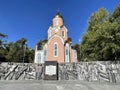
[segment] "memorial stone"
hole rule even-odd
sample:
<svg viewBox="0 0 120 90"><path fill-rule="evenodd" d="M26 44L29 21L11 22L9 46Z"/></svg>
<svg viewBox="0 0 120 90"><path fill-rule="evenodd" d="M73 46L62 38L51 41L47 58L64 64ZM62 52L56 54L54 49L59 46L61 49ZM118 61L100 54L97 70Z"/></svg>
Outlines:
<svg viewBox="0 0 120 90"><path fill-rule="evenodd" d="M44 71L44 80L58 80L58 65L57 61L47 61L45 62Z"/></svg>

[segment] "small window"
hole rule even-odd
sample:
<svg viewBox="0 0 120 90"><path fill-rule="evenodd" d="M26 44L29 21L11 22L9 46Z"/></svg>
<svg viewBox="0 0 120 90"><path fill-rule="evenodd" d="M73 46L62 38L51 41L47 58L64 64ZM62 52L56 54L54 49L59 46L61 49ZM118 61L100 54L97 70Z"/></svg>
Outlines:
<svg viewBox="0 0 120 90"><path fill-rule="evenodd" d="M54 56L57 57L58 55L58 44L56 42L54 45Z"/></svg>
<svg viewBox="0 0 120 90"><path fill-rule="evenodd" d="M64 35L64 31L62 31L62 37L66 36Z"/></svg>

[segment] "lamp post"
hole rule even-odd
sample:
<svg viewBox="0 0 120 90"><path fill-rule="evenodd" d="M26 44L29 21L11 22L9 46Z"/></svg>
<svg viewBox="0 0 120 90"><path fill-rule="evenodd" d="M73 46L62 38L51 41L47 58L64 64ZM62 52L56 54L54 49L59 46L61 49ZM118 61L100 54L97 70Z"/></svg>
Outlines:
<svg viewBox="0 0 120 90"><path fill-rule="evenodd" d="M23 64L25 60L25 56L26 52L25 54L26 50L26 41L23 45Z"/></svg>

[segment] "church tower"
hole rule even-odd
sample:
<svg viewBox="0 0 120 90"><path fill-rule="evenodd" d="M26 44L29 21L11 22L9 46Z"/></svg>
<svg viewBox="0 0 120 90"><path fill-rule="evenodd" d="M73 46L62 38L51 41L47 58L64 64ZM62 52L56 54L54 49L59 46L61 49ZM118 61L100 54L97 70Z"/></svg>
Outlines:
<svg viewBox="0 0 120 90"><path fill-rule="evenodd" d="M64 39L64 41L67 40L68 37L67 34L68 36L67 29L64 25L64 20L61 14L58 12L54 17L52 21L52 26L50 26L50 28L48 30L48 40L52 35L56 34L60 36L60 37Z"/></svg>
<svg viewBox="0 0 120 90"><path fill-rule="evenodd" d="M52 25L49 27L48 32L48 36L47 41L44 45L42 50L36 50L35 52L36 56L35 54L35 61L43 62L48 61L58 61L60 63L72 62L76 62L77 61L76 50L72 49L71 44L72 46L72 42L70 38L68 38L68 31L64 24L64 20L61 14L59 12L53 17L52 21ZM37 55L36 53L39 52L38 56L39 55L41 55L41 59L42 61L37 60L38 55L37 57L36 55Z"/></svg>

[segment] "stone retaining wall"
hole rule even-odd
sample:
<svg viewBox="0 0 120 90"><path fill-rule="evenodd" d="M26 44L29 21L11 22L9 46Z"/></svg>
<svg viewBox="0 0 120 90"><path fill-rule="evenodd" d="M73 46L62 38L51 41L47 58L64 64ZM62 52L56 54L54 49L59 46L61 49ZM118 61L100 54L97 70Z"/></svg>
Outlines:
<svg viewBox="0 0 120 90"><path fill-rule="evenodd" d="M108 62L82 62L74 63L70 63L62 64L64 63L59 64L59 80L80 80L93 81L104 82L104 81L116 83L116 82L120 82L120 63L118 62L115 63L107 61ZM40 64L26 63L1 63L0 66L0 80L43 80L44 74L44 64Z"/></svg>
<svg viewBox="0 0 120 90"><path fill-rule="evenodd" d="M107 62L78 62L80 63L64 64L60 64L59 67L59 80L82 80L91 81L95 81L104 82L104 81L116 83L116 82L120 82L120 66L119 62L115 63Z"/></svg>
<svg viewBox="0 0 120 90"><path fill-rule="evenodd" d="M0 79L3 80L30 80L35 79L33 80L38 79L39 79L39 80L43 78L43 64L39 64L27 63L22 64L24 63L1 63L0 66Z"/></svg>

